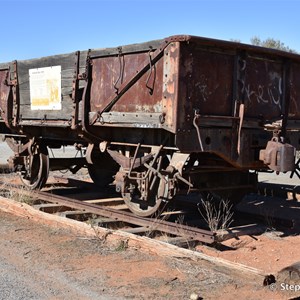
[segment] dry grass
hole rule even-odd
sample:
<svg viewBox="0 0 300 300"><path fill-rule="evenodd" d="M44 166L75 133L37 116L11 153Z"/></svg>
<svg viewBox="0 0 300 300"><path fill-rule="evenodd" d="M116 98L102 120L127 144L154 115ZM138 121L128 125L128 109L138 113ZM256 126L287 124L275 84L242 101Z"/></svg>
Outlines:
<svg viewBox="0 0 300 300"><path fill-rule="evenodd" d="M145 236L151 238L155 237L155 235L157 231L157 229L162 222L167 221L167 219L170 217L168 216L170 215L166 214L161 217L161 216L164 211L164 208L162 208L156 212L155 216L152 217L153 224L152 222L151 226L148 229L146 233L145 231ZM170 210L168 209L164 212L169 212Z"/></svg>
<svg viewBox="0 0 300 300"><path fill-rule="evenodd" d="M222 199L216 203L213 200L213 196L209 196L206 200L201 199L201 203L198 207L198 209L205 222L206 222L209 228L212 232L216 232L219 230L224 231L229 228L229 227L233 221L233 216L232 205L229 200Z"/></svg>
<svg viewBox="0 0 300 300"><path fill-rule="evenodd" d="M8 184L10 183L5 183L5 182L0 185L0 195L3 197L14 200L18 202L25 203L30 205L36 200L34 199L32 191L25 186L21 186L17 189L13 188ZM11 175L6 175L9 176Z"/></svg>
<svg viewBox="0 0 300 300"><path fill-rule="evenodd" d="M103 232L104 231L98 230L101 226L98 221L97 222L98 216L96 215L92 215L86 222L87 224L91 226L95 233L95 238L101 245L105 243L108 236L108 235L112 233L112 230L108 230Z"/></svg>

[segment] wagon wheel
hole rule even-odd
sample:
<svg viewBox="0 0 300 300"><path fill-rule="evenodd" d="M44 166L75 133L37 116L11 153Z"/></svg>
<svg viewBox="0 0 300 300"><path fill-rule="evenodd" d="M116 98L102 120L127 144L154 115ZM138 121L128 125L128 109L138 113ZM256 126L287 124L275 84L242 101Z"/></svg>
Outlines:
<svg viewBox="0 0 300 300"><path fill-rule="evenodd" d="M49 159L47 147L40 145L36 145L34 153L30 154L26 157L27 162L26 163L25 170L21 171L20 176L22 183L30 189L38 189L42 188L45 184L48 178L49 172Z"/></svg>
<svg viewBox="0 0 300 300"><path fill-rule="evenodd" d="M113 181L113 177L119 169L119 165L115 162L107 152L93 151L92 154L92 158L93 164L88 164L88 170L90 177L97 186L102 187L108 186Z"/></svg>
<svg viewBox="0 0 300 300"><path fill-rule="evenodd" d="M162 179L160 181L158 180L153 189L152 193L148 195L147 200L141 199L139 190L137 189L130 193L121 193L125 203L132 212L136 215L144 217L152 216L156 213L160 213L163 209L163 207L167 204L168 184Z"/></svg>

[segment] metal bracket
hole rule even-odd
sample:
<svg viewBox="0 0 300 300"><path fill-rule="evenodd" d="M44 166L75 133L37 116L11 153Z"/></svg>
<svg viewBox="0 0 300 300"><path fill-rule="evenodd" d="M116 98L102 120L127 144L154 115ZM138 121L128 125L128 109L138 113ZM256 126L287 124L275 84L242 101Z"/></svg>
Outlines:
<svg viewBox="0 0 300 300"><path fill-rule="evenodd" d="M140 147L140 145L139 143L136 149L132 163L128 174L128 178L130 179L141 180L145 180L149 175L149 179L150 178L153 172L153 167L157 160L162 149L163 149L163 145L160 146L157 152L153 158L153 159L150 164L151 165L146 165L144 161L143 164L144 165L148 168L146 169L148 169L145 176L141 178L133 177L131 176L131 172L135 163L138 151Z"/></svg>
<svg viewBox="0 0 300 300"><path fill-rule="evenodd" d="M240 156L241 139L241 133L244 117L245 106L242 102L239 107L239 120L238 135L237 148L237 152Z"/></svg>
<svg viewBox="0 0 300 300"><path fill-rule="evenodd" d="M86 151L86 160L88 164L93 164L92 157L91 159L93 148L94 148L94 144L90 143L89 144Z"/></svg>
<svg viewBox="0 0 300 300"><path fill-rule="evenodd" d="M153 48L151 46L150 49L148 53L149 57L149 63L150 67L149 69L150 71L148 77L146 81L146 86L149 90L150 95L152 95L154 90L156 70L155 67L156 66L152 64L152 61L151 52L153 52ZM153 69L154 71L154 80L153 78L152 86L149 85L150 78L152 77Z"/></svg>
<svg viewBox="0 0 300 300"><path fill-rule="evenodd" d="M13 96L13 104L12 108L13 116L12 125L13 127L17 127L18 118L19 112L19 99L18 80L17 65L17 61L14 61L13 64L13 79L9 81L7 80L6 84L11 87Z"/></svg>
<svg viewBox="0 0 300 300"><path fill-rule="evenodd" d="M133 159L125 156L117 151L107 149L107 151L112 158L124 169L130 169L132 165L132 170L142 165L153 157L153 155L151 154L138 158L134 159L136 160L134 162Z"/></svg>
<svg viewBox="0 0 300 300"><path fill-rule="evenodd" d="M78 97L79 77L79 73L80 55L80 51L77 51L75 54L74 73L72 87L72 95L73 107L71 125L71 129L76 129L78 124Z"/></svg>
<svg viewBox="0 0 300 300"><path fill-rule="evenodd" d="M202 140L201 139L200 130L198 126L196 121L199 119L200 115L201 114L199 114L197 109L195 109L195 113L193 121L193 124L196 129L199 143L201 151L204 151L203 148Z"/></svg>
<svg viewBox="0 0 300 300"><path fill-rule="evenodd" d="M122 57L122 47L118 47L118 56L120 68L120 72L119 76L117 80L114 84L115 85L113 85L117 95L119 92L119 87L118 89L117 85L120 80L121 84L123 83L124 69L125 65L124 58L124 54ZM123 57L123 61L122 63L122 59Z"/></svg>
<svg viewBox="0 0 300 300"><path fill-rule="evenodd" d="M290 177L291 178L293 178L294 174L295 176L295 173L300 180L300 157L295 164L295 167L293 171L291 172Z"/></svg>
<svg viewBox="0 0 300 300"><path fill-rule="evenodd" d="M181 176L182 174L183 168L185 163L189 157L190 155L191 154L175 152L172 157L170 162L170 166L174 167L179 173Z"/></svg>
<svg viewBox="0 0 300 300"><path fill-rule="evenodd" d="M280 139L276 138L272 138L272 140L268 142L266 147L264 150L260 150L259 159L265 163L270 169L275 171L279 173L280 172L284 172L293 171L295 167L295 154L296 150L292 145L285 143L280 142Z"/></svg>

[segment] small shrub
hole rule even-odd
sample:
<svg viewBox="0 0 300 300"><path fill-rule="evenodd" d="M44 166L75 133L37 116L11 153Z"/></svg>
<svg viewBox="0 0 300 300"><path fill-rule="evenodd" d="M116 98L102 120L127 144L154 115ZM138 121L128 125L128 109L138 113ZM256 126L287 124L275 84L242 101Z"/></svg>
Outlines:
<svg viewBox="0 0 300 300"><path fill-rule="evenodd" d="M215 232L219 230L227 230L233 221L232 205L229 200L220 199L218 203L213 202L213 196L209 196L211 197L207 197L206 201L203 199L201 199L201 208L198 203L198 209L201 215L211 231Z"/></svg>
<svg viewBox="0 0 300 300"><path fill-rule="evenodd" d="M128 249L128 240L121 240L119 244L116 248L115 251L124 251Z"/></svg>

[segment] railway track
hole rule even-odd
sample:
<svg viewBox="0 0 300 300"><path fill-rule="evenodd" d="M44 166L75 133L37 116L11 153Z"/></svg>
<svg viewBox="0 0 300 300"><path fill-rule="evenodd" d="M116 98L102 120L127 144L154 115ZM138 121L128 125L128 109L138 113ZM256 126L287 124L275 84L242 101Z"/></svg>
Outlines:
<svg viewBox="0 0 300 300"><path fill-rule="evenodd" d="M51 184L42 191L29 191L16 184L9 184L4 181L0 181L0 191L2 196L10 195L14 192L20 192L25 201L37 210L62 217L84 222L96 227L103 227L109 230L116 230L128 233L149 237L153 240L180 246L182 250L202 244L210 245L233 237L237 238L242 235L253 235L265 232L270 224L266 225L257 211L247 211L243 205L236 210L234 225L229 229L221 234L207 230L204 225L198 212L197 222L193 216L192 203L187 201L181 205L182 200L178 201L177 205L166 211L156 218L145 218L133 215L124 204L123 200L109 190L102 190L100 193L94 184L76 179L56 178L55 184ZM267 274L260 270L237 263L212 257L193 251L194 254L189 254L211 262L216 265L231 269L234 272L241 272L246 275L259 276L264 284L271 284L274 278L272 274ZM293 203L294 208L292 215L282 214L277 219L273 216L273 225L285 226L285 230L299 230L299 216L300 202ZM250 202L257 203L268 202L273 197L255 195L251 195ZM276 191L273 186L263 185L264 190L272 188ZM218 243L218 249L222 251L222 244ZM278 205L282 208L282 203ZM279 191L282 192L282 186ZM185 207L184 211L181 207Z"/></svg>
<svg viewBox="0 0 300 300"><path fill-rule="evenodd" d="M259 210L251 209L244 203L237 206L237 210L234 217L234 224L228 231L214 232L210 231L198 211L196 203L190 199L178 199L174 205L156 217L154 218L146 218L134 215L129 211L121 198L111 190L103 190L100 192L94 184L76 179L64 179L56 177L56 184L50 184L47 188L42 191L30 191L22 189L22 194L28 196L27 200L32 206L41 211L58 215L72 219L91 223L94 226L98 226L117 229L130 233L149 236L153 236L164 239L168 242L173 244L182 245L200 242L207 244L212 244L218 241L242 235L261 233L265 231L270 224L265 224L261 197L252 195L251 203L255 202L260 203ZM286 209L289 213L268 216L272 221L274 226L284 226L291 229L300 223L297 204L295 209L291 211L288 206ZM21 186L9 184L9 189L19 190ZM277 202L277 206L282 208L282 204L272 198L272 205ZM270 201L270 197L265 197L263 202L266 206ZM8 189L8 184L0 181L0 185ZM276 190L274 186L269 185L267 189L271 189ZM266 189L265 183L260 190ZM283 189L281 185L280 193ZM252 208L258 205L255 204Z"/></svg>
<svg viewBox="0 0 300 300"><path fill-rule="evenodd" d="M127 210L121 197L103 197L99 199L99 193L91 192L79 193L79 189L68 188L64 189L59 189L51 188L46 191L30 191L22 189L22 194L26 195L33 200L26 200L31 203L34 207L45 212L58 214L69 218L80 219L86 221L90 221L94 224L100 225L121 223L126 224L124 231L132 233L141 233L158 232L170 235L177 240L181 239L187 241L197 241L210 244L215 242L215 234L208 230L190 226L165 220L171 216L180 215L183 211L171 211L163 213L158 218L146 218L135 215ZM5 188L14 189L20 189L20 185L14 185L10 184ZM93 184L80 182L87 187L93 187ZM60 195L55 193L60 193L67 194L64 196ZM0 185L5 186L3 181ZM79 200L73 197L82 198Z"/></svg>

